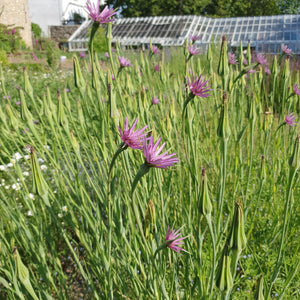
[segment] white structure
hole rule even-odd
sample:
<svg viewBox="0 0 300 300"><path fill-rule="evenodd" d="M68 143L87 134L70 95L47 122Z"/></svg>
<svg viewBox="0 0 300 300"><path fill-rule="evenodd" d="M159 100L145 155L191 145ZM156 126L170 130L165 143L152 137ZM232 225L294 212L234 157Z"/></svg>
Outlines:
<svg viewBox="0 0 300 300"><path fill-rule="evenodd" d="M76 13L87 19L88 15L85 8L87 0L28 0L31 22L38 24L41 28L45 36L49 36L48 26L57 25L62 25L67 23L67 21L72 20L74 13ZM92 3L97 4L97 0L90 0ZM100 5L104 5L104 0L100 0Z"/></svg>

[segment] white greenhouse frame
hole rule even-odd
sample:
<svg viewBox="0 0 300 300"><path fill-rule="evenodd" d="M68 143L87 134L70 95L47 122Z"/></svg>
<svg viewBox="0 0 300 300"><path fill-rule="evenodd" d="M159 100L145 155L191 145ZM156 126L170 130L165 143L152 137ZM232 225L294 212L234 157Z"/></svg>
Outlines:
<svg viewBox="0 0 300 300"><path fill-rule="evenodd" d="M279 15L277 16L244 17L232 18L212 18L201 16L171 16L126 18L116 19L113 24L112 32L113 36L112 42L116 43L117 41L124 46L143 46L149 44L150 38L153 44L164 46L180 46L192 35L200 35L201 39L195 43L200 48L206 49L210 43L219 41L222 35L226 35L230 47L238 47L241 41L244 47L250 41L251 45L257 52L274 53L279 53L283 43L293 50L294 53L300 54L300 15ZM70 51L87 51L88 37L88 28L92 26L92 21L88 20L79 27L70 38L68 42Z"/></svg>

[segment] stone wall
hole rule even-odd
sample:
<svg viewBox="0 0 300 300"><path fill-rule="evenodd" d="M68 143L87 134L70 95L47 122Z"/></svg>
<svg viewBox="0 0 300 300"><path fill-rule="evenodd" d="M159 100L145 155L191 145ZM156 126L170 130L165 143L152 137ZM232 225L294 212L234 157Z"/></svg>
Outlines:
<svg viewBox="0 0 300 300"><path fill-rule="evenodd" d="M0 0L0 23L14 27L20 27L24 28L20 30L20 34L22 38L28 47L32 48L32 41L31 24L29 12L28 0Z"/></svg>
<svg viewBox="0 0 300 300"><path fill-rule="evenodd" d="M80 25L64 25L62 26L49 26L50 32L50 38L57 42L58 43L62 43L67 42L71 35L78 29Z"/></svg>

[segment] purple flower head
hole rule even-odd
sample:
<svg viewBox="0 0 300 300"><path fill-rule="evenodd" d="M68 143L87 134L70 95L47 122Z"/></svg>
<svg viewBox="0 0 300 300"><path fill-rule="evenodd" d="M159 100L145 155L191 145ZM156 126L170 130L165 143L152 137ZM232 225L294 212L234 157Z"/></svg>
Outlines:
<svg viewBox="0 0 300 300"><path fill-rule="evenodd" d="M252 69L251 68L248 72L247 70L247 73L256 73L256 71Z"/></svg>
<svg viewBox="0 0 300 300"><path fill-rule="evenodd" d="M195 80L195 76L193 74L192 80L191 82L187 76L186 79L188 83L190 91L196 96L206 98L209 96L211 96L207 93L213 89L209 89L210 85L208 86L206 86L208 80L205 81L204 79L201 80L202 75L200 75L198 79Z"/></svg>
<svg viewBox="0 0 300 300"><path fill-rule="evenodd" d="M117 51L113 48L111 48L111 51L112 53L115 52Z"/></svg>
<svg viewBox="0 0 300 300"><path fill-rule="evenodd" d="M88 1L86 5L86 9L88 10L89 16L95 21L93 22L98 22L101 24L109 23L112 22L111 17L116 14L116 13L117 12L112 9L108 9L108 5L107 7L106 5L102 12L100 12L99 7L100 5L99 0L98 0L96 5L89 0Z"/></svg>
<svg viewBox="0 0 300 300"><path fill-rule="evenodd" d="M38 42L38 39L35 39L35 43L37 46Z"/></svg>
<svg viewBox="0 0 300 300"><path fill-rule="evenodd" d="M79 54L81 58L85 58L86 56L87 55L83 52L80 52Z"/></svg>
<svg viewBox="0 0 300 300"><path fill-rule="evenodd" d="M158 64L157 63L154 67L154 70L157 72L161 71L160 70L160 68Z"/></svg>
<svg viewBox="0 0 300 300"><path fill-rule="evenodd" d="M296 95L300 96L300 89L298 88L298 84L295 84L293 90Z"/></svg>
<svg viewBox="0 0 300 300"><path fill-rule="evenodd" d="M256 59L259 64L263 66L266 66L267 65L267 61L263 55L261 54L257 54Z"/></svg>
<svg viewBox="0 0 300 300"><path fill-rule="evenodd" d="M111 74L111 78L113 82L115 79L115 78L114 74Z"/></svg>
<svg viewBox="0 0 300 300"><path fill-rule="evenodd" d="M109 58L109 56L108 52L106 52L104 53L105 57Z"/></svg>
<svg viewBox="0 0 300 300"><path fill-rule="evenodd" d="M179 161L177 157L173 156L177 154L176 153L168 154L168 151L164 152L163 154L159 155L165 145L165 143L163 143L161 147L157 148L161 140L161 138L158 139L154 145L153 142L153 136L149 137L151 138L144 138L143 143L143 153L145 157L146 162L145 162L148 166L149 167L153 167L166 169L169 167L174 165L174 163L178 163Z"/></svg>
<svg viewBox="0 0 300 300"><path fill-rule="evenodd" d="M159 49L157 47L153 45L152 48L153 55L154 54L159 54Z"/></svg>
<svg viewBox="0 0 300 300"><path fill-rule="evenodd" d="M158 102L160 102L158 98L153 97L152 100L152 104L154 104L155 105L160 103Z"/></svg>
<svg viewBox="0 0 300 300"><path fill-rule="evenodd" d="M7 32L7 35L10 35L9 29Z"/></svg>
<svg viewBox="0 0 300 300"><path fill-rule="evenodd" d="M193 45L192 46L188 46L187 48L191 56L192 54L192 56L195 55L196 55L200 53L200 50L195 47L197 46Z"/></svg>
<svg viewBox="0 0 300 300"><path fill-rule="evenodd" d="M173 228L170 230L168 225L166 236L165 238L166 246L171 249L178 253L182 253L180 251L188 252L187 251L178 246L183 244L185 243L181 241L185 239L188 237L180 237L181 233L179 228L176 232Z"/></svg>
<svg viewBox="0 0 300 300"><path fill-rule="evenodd" d="M296 126L297 122L295 122L295 118L297 118L292 114L294 113L290 113L289 115L288 111L286 117L285 115L285 120L284 120L286 124L290 125L291 126Z"/></svg>
<svg viewBox="0 0 300 300"><path fill-rule="evenodd" d="M34 53L33 52L31 53L34 60L37 61L38 59Z"/></svg>
<svg viewBox="0 0 300 300"><path fill-rule="evenodd" d="M271 74L271 72L269 68L267 67L265 67L265 73L269 75Z"/></svg>
<svg viewBox="0 0 300 300"><path fill-rule="evenodd" d="M134 131L135 128L138 121L138 119L136 119L131 127L129 129L128 122L128 118L126 118L126 124L124 120L123 124L123 128L122 130L119 126L118 128L120 135L122 141L128 146L133 149L141 149L141 140L148 134L143 131L149 126L147 125L142 128L142 129Z"/></svg>
<svg viewBox="0 0 300 300"><path fill-rule="evenodd" d="M17 104L15 105L20 106L21 105L21 101L19 101L15 103Z"/></svg>
<svg viewBox="0 0 300 300"><path fill-rule="evenodd" d="M15 28L13 28L11 33L12 33L13 36L16 32Z"/></svg>
<svg viewBox="0 0 300 300"><path fill-rule="evenodd" d="M3 96L3 99L7 99L7 100L11 99L11 96L9 95L5 96Z"/></svg>
<svg viewBox="0 0 300 300"><path fill-rule="evenodd" d="M67 87L65 90L66 93L69 93L70 91Z"/></svg>
<svg viewBox="0 0 300 300"><path fill-rule="evenodd" d="M230 52L228 54L229 57L228 58L229 63L233 65L236 64L237 64L236 58L234 53Z"/></svg>
<svg viewBox="0 0 300 300"><path fill-rule="evenodd" d="M289 49L287 45L282 44L282 48L281 46L282 50L282 52L283 52L287 55L289 56L293 53L291 49Z"/></svg>
<svg viewBox="0 0 300 300"><path fill-rule="evenodd" d="M201 36L199 35L191 35L190 38L191 41L194 42L195 42L201 39Z"/></svg>
<svg viewBox="0 0 300 300"><path fill-rule="evenodd" d="M120 65L122 66L120 67L127 67L132 66L132 65L130 61L131 60L129 60L124 57L118 57Z"/></svg>
<svg viewBox="0 0 300 300"><path fill-rule="evenodd" d="M243 62L243 63L246 67L248 64L248 63L246 59L244 57Z"/></svg>

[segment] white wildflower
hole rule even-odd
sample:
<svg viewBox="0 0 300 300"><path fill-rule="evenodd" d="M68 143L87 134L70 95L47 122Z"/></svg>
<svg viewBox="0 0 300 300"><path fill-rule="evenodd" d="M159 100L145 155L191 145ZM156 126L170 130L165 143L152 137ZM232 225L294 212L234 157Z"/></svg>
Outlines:
<svg viewBox="0 0 300 300"><path fill-rule="evenodd" d="M45 165L41 165L41 170L47 170L47 166Z"/></svg>
<svg viewBox="0 0 300 300"><path fill-rule="evenodd" d="M29 176L29 172L25 171L23 172L23 176Z"/></svg>
<svg viewBox="0 0 300 300"><path fill-rule="evenodd" d="M28 195L30 199L34 200L35 198L34 194L30 193L28 194L30 195Z"/></svg>
<svg viewBox="0 0 300 300"><path fill-rule="evenodd" d="M8 168L14 167L13 166L13 162L12 164L11 162L6 165Z"/></svg>
<svg viewBox="0 0 300 300"><path fill-rule="evenodd" d="M30 209L27 213L27 216L33 216L33 214Z"/></svg>
<svg viewBox="0 0 300 300"><path fill-rule="evenodd" d="M13 159L17 160L18 162L22 157L22 155L18 152L17 152L13 155Z"/></svg>
<svg viewBox="0 0 300 300"><path fill-rule="evenodd" d="M67 206L63 206L62 209L62 211L67 212L68 211Z"/></svg>
<svg viewBox="0 0 300 300"><path fill-rule="evenodd" d="M4 165L0 165L0 171L5 171L6 167Z"/></svg>

